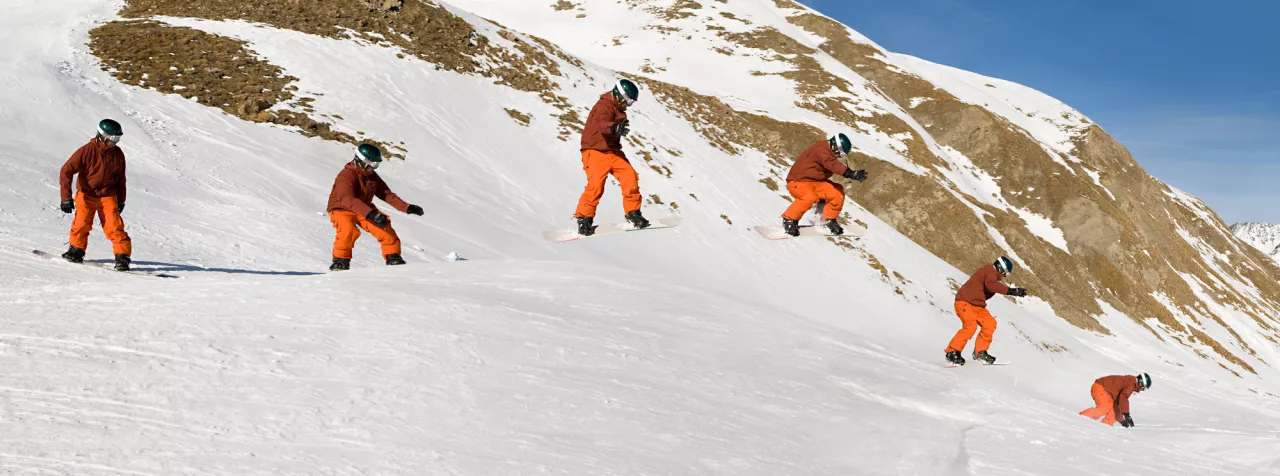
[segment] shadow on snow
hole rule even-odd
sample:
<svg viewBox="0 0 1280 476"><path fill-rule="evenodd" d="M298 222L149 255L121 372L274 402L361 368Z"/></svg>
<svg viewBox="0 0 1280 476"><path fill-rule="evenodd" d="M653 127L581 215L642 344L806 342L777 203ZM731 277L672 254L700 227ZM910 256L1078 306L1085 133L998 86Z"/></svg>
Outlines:
<svg viewBox="0 0 1280 476"><path fill-rule="evenodd" d="M312 276L326 274L319 272L293 271L271 271L225 268L209 268L192 265L186 265L149 261L131 261L132 271L161 273L170 272L210 272L232 274L281 276ZM114 260L86 260L86 262L113 264Z"/></svg>

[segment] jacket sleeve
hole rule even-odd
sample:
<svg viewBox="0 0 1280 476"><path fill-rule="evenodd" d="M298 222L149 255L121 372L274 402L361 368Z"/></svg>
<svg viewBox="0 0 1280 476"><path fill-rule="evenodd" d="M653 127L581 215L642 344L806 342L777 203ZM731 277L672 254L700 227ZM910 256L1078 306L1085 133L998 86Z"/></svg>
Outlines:
<svg viewBox="0 0 1280 476"><path fill-rule="evenodd" d="M987 272L984 278L984 287L987 292L997 294L1007 294L1010 288L999 280L995 271Z"/></svg>
<svg viewBox="0 0 1280 476"><path fill-rule="evenodd" d="M1129 385L1125 385L1119 394L1116 399L1116 409L1117 415L1122 415L1130 412L1129 399L1134 391L1133 387Z"/></svg>
<svg viewBox="0 0 1280 476"><path fill-rule="evenodd" d="M843 175L845 171L849 169L849 168L838 160L830 153L823 153L818 154L820 162L824 169L836 175Z"/></svg>
<svg viewBox="0 0 1280 476"><path fill-rule="evenodd" d="M82 147L73 154L62 167L60 171L60 191L61 201L73 200L72 182L75 174L80 173L82 157L85 149Z"/></svg>
<svg viewBox="0 0 1280 476"><path fill-rule="evenodd" d="M387 203L397 210L403 213L407 213L408 203L399 197L395 193L391 191L384 181L380 177L376 177L377 185L376 197Z"/></svg>
<svg viewBox="0 0 1280 476"><path fill-rule="evenodd" d="M340 173L335 182L333 192L338 198L338 202L341 207L362 217L366 216L373 209L355 197L355 188L347 173Z"/></svg>
<svg viewBox="0 0 1280 476"><path fill-rule="evenodd" d="M122 157L120 175L120 183L117 198L118 203L122 206L126 202L127 194L127 163L123 161L123 154Z"/></svg>

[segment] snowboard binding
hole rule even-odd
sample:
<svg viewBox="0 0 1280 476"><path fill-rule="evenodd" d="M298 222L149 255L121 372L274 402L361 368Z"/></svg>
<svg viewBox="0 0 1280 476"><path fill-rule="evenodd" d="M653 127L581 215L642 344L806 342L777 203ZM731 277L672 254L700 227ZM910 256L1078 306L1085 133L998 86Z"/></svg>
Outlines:
<svg viewBox="0 0 1280 476"><path fill-rule="evenodd" d="M593 225L594 217L578 217L577 220L578 234L582 236L590 236L595 233L596 227Z"/></svg>
<svg viewBox="0 0 1280 476"><path fill-rule="evenodd" d="M644 217L638 209L633 211L629 212L625 215L625 219L637 229L642 229L650 227L650 222Z"/></svg>
<svg viewBox="0 0 1280 476"><path fill-rule="evenodd" d="M69 262L79 264L84 262L85 250L74 246L70 246L67 252L61 255L63 259Z"/></svg>

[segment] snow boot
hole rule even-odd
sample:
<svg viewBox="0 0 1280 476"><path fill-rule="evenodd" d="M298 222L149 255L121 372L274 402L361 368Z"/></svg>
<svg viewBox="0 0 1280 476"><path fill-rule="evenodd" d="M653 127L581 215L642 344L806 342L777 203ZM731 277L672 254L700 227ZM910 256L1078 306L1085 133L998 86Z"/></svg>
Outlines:
<svg viewBox="0 0 1280 476"><path fill-rule="evenodd" d="M350 269L350 259L344 258L333 258L333 262L329 268L330 271L345 271Z"/></svg>
<svg viewBox="0 0 1280 476"><path fill-rule="evenodd" d="M825 225L828 230L830 234L839 236L843 235L843 229L836 219L826 221L824 225Z"/></svg>
<svg viewBox="0 0 1280 476"><path fill-rule="evenodd" d="M987 364L992 364L996 362L996 358L988 353L987 351L981 351L972 355L974 360L983 362Z"/></svg>
<svg viewBox="0 0 1280 476"><path fill-rule="evenodd" d="M131 259L129 255L123 254L115 254L115 264L114 269L118 271L129 271L130 269Z"/></svg>
<svg viewBox="0 0 1280 476"><path fill-rule="evenodd" d="M783 229L786 234L794 237L800 234L799 228L799 224L798 220L790 220L784 218L783 223Z"/></svg>
<svg viewBox="0 0 1280 476"><path fill-rule="evenodd" d="M637 229L643 229L650 226L650 222L645 218L638 209L630 212L625 215L626 220L632 224Z"/></svg>
<svg viewBox="0 0 1280 476"><path fill-rule="evenodd" d="M593 217L578 217L577 220L578 230L578 234L582 236L592 236L595 232L596 228L593 224Z"/></svg>
<svg viewBox="0 0 1280 476"><path fill-rule="evenodd" d="M74 246L70 246L67 252L60 256L67 261L73 263L82 263L85 255L85 250Z"/></svg>
<svg viewBox="0 0 1280 476"><path fill-rule="evenodd" d="M400 254L388 254L385 258L387 266L391 266L402 265L406 264L405 260L401 256Z"/></svg>
<svg viewBox="0 0 1280 476"><path fill-rule="evenodd" d="M951 363L957 365L965 365L966 362L959 351L952 351L946 353L946 360Z"/></svg>

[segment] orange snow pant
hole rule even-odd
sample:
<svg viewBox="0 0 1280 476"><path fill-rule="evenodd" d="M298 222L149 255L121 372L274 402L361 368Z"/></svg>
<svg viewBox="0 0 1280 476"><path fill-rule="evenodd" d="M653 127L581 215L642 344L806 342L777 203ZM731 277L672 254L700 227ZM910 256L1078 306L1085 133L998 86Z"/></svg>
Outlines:
<svg viewBox="0 0 1280 476"><path fill-rule="evenodd" d="M1095 407L1081 411L1079 415L1085 416L1091 419L1096 420L1101 417L1103 423L1113 427L1116 422L1116 418L1114 400L1107 392L1101 384L1095 382L1092 386L1091 391L1091 395L1095 403Z"/></svg>
<svg viewBox="0 0 1280 476"><path fill-rule="evenodd" d="M787 188L794 200L782 216L785 219L799 221L808 210L821 200L827 204L822 215L822 220L832 220L838 218L843 208L845 198L843 186L828 180L819 182L799 181L787 181Z"/></svg>
<svg viewBox="0 0 1280 476"><path fill-rule="evenodd" d="M389 254L401 254L401 243L396 233L389 222L387 228L380 228L356 213L343 210L334 210L329 212L331 221L336 231L336 235L332 255L335 258L351 259L355 242L359 237L361 228L375 237L381 245L383 259Z"/></svg>
<svg viewBox="0 0 1280 476"><path fill-rule="evenodd" d="M608 175L612 174L620 182L624 211L628 213L634 211L640 210L642 203L642 198L638 182L638 175L628 160L617 154L592 150L582 151L582 162L587 179L587 183L581 196L575 214L575 218L588 217L594 217L601 198L604 193L604 188Z"/></svg>
<svg viewBox="0 0 1280 476"><path fill-rule="evenodd" d="M82 249L87 249L89 235L92 230L95 216L99 219L106 237L113 243L113 254L132 255L131 239L124 229L124 224L120 214L117 198L113 196L95 197L85 196L82 192L76 194L74 200L76 206L69 239L70 245Z"/></svg>
<svg viewBox="0 0 1280 476"><path fill-rule="evenodd" d="M988 350L997 326L996 320L986 308L976 306L964 301L954 301L955 312L962 322L962 327L955 335L947 347L946 352L958 351L962 352L978 327L981 327L974 349L974 353Z"/></svg>

